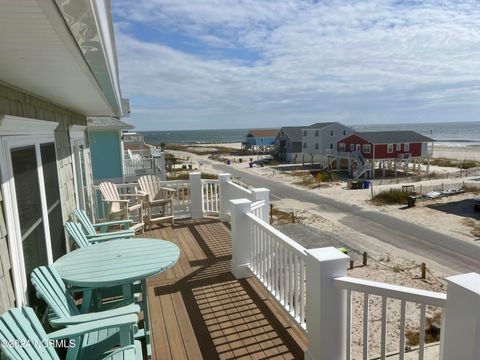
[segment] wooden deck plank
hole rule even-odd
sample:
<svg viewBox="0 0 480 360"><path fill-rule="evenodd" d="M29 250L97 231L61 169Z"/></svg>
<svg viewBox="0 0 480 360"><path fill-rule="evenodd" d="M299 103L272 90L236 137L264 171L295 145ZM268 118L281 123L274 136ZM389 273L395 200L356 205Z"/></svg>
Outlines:
<svg viewBox="0 0 480 360"><path fill-rule="evenodd" d="M180 247L181 253L179 261L168 271L148 280L150 317L152 327L153 359L160 359L303 359L306 341L302 332L293 328L288 317L279 306L275 307L274 301L267 296L256 279L236 280L230 272L231 244L229 227L217 220L211 219L177 221L173 227L168 224L162 224L145 233L142 237L157 238L172 241Z"/></svg>

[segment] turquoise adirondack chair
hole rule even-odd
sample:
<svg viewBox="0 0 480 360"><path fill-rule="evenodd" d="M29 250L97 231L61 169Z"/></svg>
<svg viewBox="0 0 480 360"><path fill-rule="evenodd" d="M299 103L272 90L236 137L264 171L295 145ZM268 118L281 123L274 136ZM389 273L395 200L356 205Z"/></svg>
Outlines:
<svg viewBox="0 0 480 360"><path fill-rule="evenodd" d="M76 209L74 212L74 216L82 226L86 236L89 239L100 237L104 237L113 239L116 238L130 238L135 236L135 230L128 228L132 224L132 220L119 220L93 224L84 210ZM108 228L112 226L121 226L124 230L117 231L107 232ZM98 229L101 232L97 232Z"/></svg>
<svg viewBox="0 0 480 360"><path fill-rule="evenodd" d="M88 238L84 232L82 228L81 224L72 222L65 222L65 228L69 236L75 243L79 248L86 247L99 242L122 239L128 238L132 238L135 233L131 232L131 236L115 236L111 237L105 236L92 237Z"/></svg>
<svg viewBox="0 0 480 360"><path fill-rule="evenodd" d="M51 342L64 340L72 345L68 350L66 360L81 359L93 360L97 359L112 360L139 360L143 358L140 341L134 341L138 316L132 314L76 324L47 334L32 309L28 307L11 309L3 314L0 318L0 341L2 345L1 351L7 359L18 360L60 360ZM82 357L82 346L81 339L93 331L109 331L112 327L120 330L121 348L110 349L105 353L97 353Z"/></svg>
<svg viewBox="0 0 480 360"><path fill-rule="evenodd" d="M85 322L101 320L131 314L138 315L140 308L138 305L133 304L110 310L93 313L81 314L72 297L67 291L65 285L54 267L41 266L34 269L31 274L31 281L36 290L37 296L43 299L48 305L52 313L49 319L50 325L54 328L69 326ZM83 336L81 340L81 350L79 354L83 358L90 358L89 354L103 353L107 349L111 349L120 343L120 328L113 327L105 331L93 331Z"/></svg>

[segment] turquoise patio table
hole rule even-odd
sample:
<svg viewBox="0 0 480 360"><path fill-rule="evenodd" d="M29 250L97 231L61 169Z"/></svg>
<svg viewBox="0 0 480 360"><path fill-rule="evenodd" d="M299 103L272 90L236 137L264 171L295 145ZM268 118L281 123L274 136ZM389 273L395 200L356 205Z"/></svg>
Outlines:
<svg viewBox="0 0 480 360"><path fill-rule="evenodd" d="M179 260L180 250L175 244L164 240L138 238L115 240L97 244L73 251L61 257L53 264L66 284L90 289L123 286L124 301L128 303L133 302L132 293L132 284L136 281L141 280L142 290L142 309L144 313L144 333L147 346L147 354L151 355L149 322L148 315L148 299L146 281L148 277L164 271L174 265ZM88 309L92 291L87 291L85 295Z"/></svg>

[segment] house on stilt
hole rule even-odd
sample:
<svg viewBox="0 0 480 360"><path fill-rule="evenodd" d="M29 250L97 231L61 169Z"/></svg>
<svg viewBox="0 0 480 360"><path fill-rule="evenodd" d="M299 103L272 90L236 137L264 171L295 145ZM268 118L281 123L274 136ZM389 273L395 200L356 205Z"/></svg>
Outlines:
<svg viewBox="0 0 480 360"><path fill-rule="evenodd" d="M351 175L355 178L359 178L363 176L366 178L375 178L376 170L380 170L382 177L385 177L387 170L392 171L395 177L400 170L405 174L411 171L419 174L422 164L426 162L426 172L429 172L430 159L433 152L433 146L434 140L430 138L413 131L380 131L378 132L358 132L348 136L338 141L336 151L337 169L341 168L342 160L348 160L348 169Z"/></svg>

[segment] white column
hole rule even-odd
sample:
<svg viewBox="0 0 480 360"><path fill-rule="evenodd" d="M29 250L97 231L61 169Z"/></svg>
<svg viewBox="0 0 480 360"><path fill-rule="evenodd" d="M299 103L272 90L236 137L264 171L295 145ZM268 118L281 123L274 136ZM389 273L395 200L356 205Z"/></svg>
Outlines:
<svg viewBox="0 0 480 360"><path fill-rule="evenodd" d="M201 178L201 172L195 172L193 173L189 173L190 187L191 194L190 215L192 219L197 219L203 217L203 198Z"/></svg>
<svg viewBox="0 0 480 360"><path fill-rule="evenodd" d="M250 213L252 201L245 199L236 199L230 200L231 212L231 219L232 249L231 272L238 279L248 277L252 275L249 268L251 243L251 235L250 226L246 214Z"/></svg>
<svg viewBox="0 0 480 360"><path fill-rule="evenodd" d="M231 175L227 173L219 174L218 178L219 182L220 209L219 214L219 219L224 222L229 220L230 207L228 189L228 183L231 179Z"/></svg>
<svg viewBox="0 0 480 360"><path fill-rule="evenodd" d="M335 248L330 247L307 250L306 267L306 297L307 339L308 347L305 353L305 360L344 360L346 356L346 291L335 287L333 279L337 277L346 276L348 262L350 258Z"/></svg>
<svg viewBox="0 0 480 360"><path fill-rule="evenodd" d="M446 278L447 282L447 304L442 326L443 338L443 350L441 350L441 360L447 360L454 359L471 360L480 359L480 274L476 273L467 273Z"/></svg>
<svg viewBox="0 0 480 360"><path fill-rule="evenodd" d="M269 218L270 218L269 214L270 210L270 190L266 188L253 188L255 189L251 189L252 193L252 200L253 202L260 201L265 201L265 204L263 210L261 214L262 218L262 220L269 224L270 222Z"/></svg>

